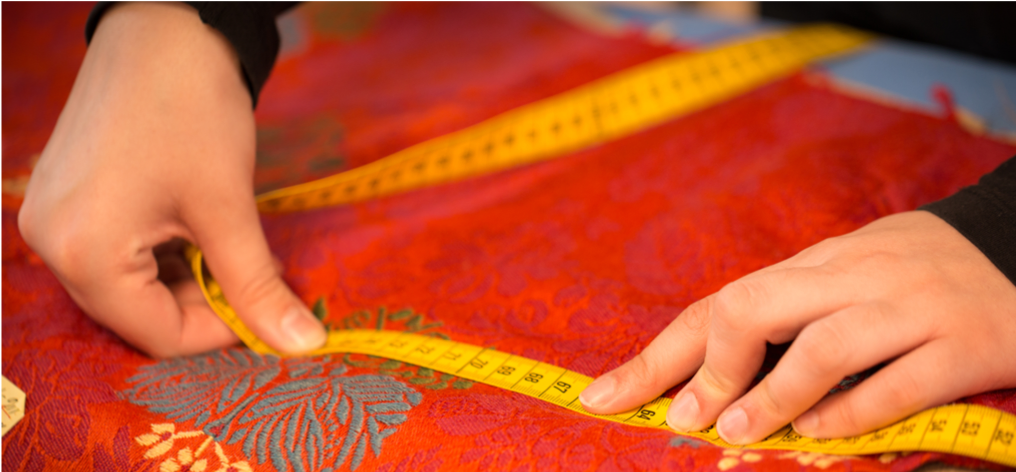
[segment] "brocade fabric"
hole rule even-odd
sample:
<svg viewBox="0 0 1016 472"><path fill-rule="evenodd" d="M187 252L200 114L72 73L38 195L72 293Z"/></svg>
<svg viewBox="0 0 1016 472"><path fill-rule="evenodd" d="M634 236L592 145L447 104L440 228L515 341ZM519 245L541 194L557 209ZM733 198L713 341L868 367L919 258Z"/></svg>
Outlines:
<svg viewBox="0 0 1016 472"><path fill-rule="evenodd" d="M263 217L268 241L285 266L284 277L306 304L316 306L334 328L374 327L427 333L548 362L596 377L635 355L687 306L737 278L882 216L911 209L953 193L1016 153L1016 144L970 133L948 117L916 113L840 93L812 70L783 79L719 105L612 142L538 164L350 206ZM998 469L997 465L957 456L923 452L852 457L785 451L726 450L662 430L642 429L580 416L541 401L410 365L356 354L292 359L257 356L240 346L161 362L147 357L86 317L18 233L16 217L25 178L51 132L86 48L79 37L89 5L4 4L3 36L3 374L28 393L26 417L3 438L4 470L198 471L679 470L911 470L930 461ZM339 172L675 50L647 42L642 31L611 37L587 31L530 4L355 4L308 4L282 19L283 52L258 104L258 190L263 191ZM1016 395L1010 389L963 399L1016 413ZM843 380L841 389L863 380L864 373Z"/></svg>

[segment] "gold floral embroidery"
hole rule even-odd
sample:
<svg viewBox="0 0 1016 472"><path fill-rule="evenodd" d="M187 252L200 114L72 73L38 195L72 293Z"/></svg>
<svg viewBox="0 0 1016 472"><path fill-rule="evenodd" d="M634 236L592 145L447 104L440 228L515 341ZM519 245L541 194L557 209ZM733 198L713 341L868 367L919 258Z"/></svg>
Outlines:
<svg viewBox="0 0 1016 472"><path fill-rule="evenodd" d="M252 470L248 463L245 461L230 462L228 458L224 453L221 446L217 442L215 445L215 452L222 466L214 472L252 472Z"/></svg>
<svg viewBox="0 0 1016 472"><path fill-rule="evenodd" d="M813 465L821 469L825 469L836 463L857 458L856 456L842 455L829 455L820 453L797 451L793 451L778 457L782 459L789 458L796 459L798 463L805 466L809 466Z"/></svg>
<svg viewBox="0 0 1016 472"><path fill-rule="evenodd" d="M880 463L884 464L888 464L892 462L898 458L907 456L912 453L908 451L903 452L889 452L881 454L878 459Z"/></svg>
<svg viewBox="0 0 1016 472"><path fill-rule="evenodd" d="M185 447L178 452L177 458L169 458L160 465L160 472L177 472L185 468L190 472L204 472L207 467L207 459L200 459L195 462L195 457L200 456L208 445L213 439L208 436L196 452L192 452L189 447Z"/></svg>
<svg viewBox="0 0 1016 472"><path fill-rule="evenodd" d="M171 454L160 463L158 472L179 472L185 470L192 472L205 472L209 467L209 459L200 457L208 450L210 446L214 446L214 453L219 466L214 472L252 472L250 465L244 460L234 462L226 455L221 445L201 431L187 431L177 432L175 424L169 423L151 425L152 432L140 435L135 438L135 442L149 449L144 453L144 458L153 459L167 455L181 440L198 437L204 437L203 441L195 450L188 446L182 447L176 451L175 457Z"/></svg>
<svg viewBox="0 0 1016 472"><path fill-rule="evenodd" d="M717 466L722 472L738 466L741 462L752 463L760 461L763 458L761 454L749 450L733 449L728 449L723 451L724 457L718 462Z"/></svg>
<svg viewBox="0 0 1016 472"><path fill-rule="evenodd" d="M151 426L152 432L137 437L134 441L143 446L151 446L149 450L144 454L145 458L150 459L161 456L170 450L177 439L193 437L203 435L203 432L197 431L175 432L175 424L169 423L164 424L154 424Z"/></svg>

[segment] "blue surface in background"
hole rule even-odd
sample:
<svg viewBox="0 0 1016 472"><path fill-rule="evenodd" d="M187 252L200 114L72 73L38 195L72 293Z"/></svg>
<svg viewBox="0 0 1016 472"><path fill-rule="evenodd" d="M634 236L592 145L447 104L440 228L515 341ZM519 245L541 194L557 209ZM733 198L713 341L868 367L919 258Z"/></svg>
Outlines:
<svg viewBox="0 0 1016 472"><path fill-rule="evenodd" d="M1007 65L928 46L894 40L884 40L867 52L827 63L826 67L834 76L870 86L929 108L940 108L934 102L931 91L935 85L944 84L952 93L956 104L983 118L988 129L1011 132L1016 131L1016 68Z"/></svg>
<svg viewBox="0 0 1016 472"><path fill-rule="evenodd" d="M936 47L885 38L863 52L824 62L824 68L835 77L870 87L936 113L942 112L941 105L933 98L932 91L936 85L943 85L951 91L955 104L981 117L990 131L1016 133L1016 66L979 58ZM684 44L703 45L782 27L787 23L770 20L761 20L755 23L733 23L679 11L649 11L616 4L604 6L604 12L622 22L656 30L666 28L676 40Z"/></svg>

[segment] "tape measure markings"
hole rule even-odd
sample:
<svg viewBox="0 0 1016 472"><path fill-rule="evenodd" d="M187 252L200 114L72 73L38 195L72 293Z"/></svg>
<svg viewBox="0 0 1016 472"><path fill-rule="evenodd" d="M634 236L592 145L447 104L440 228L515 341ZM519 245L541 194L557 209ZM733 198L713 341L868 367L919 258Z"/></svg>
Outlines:
<svg viewBox="0 0 1016 472"><path fill-rule="evenodd" d="M794 71L815 59L853 50L868 40L867 34L822 24L741 41L707 51L667 56L621 71L560 94L511 110L468 128L409 147L383 159L327 178L266 193L257 198L261 211L293 211L354 202L553 157L638 132L659 123L707 107ZM667 429L665 417L672 399L660 397L624 413L600 416L587 412L577 400L580 394L594 379L567 369L484 347L401 332L365 330L330 331L325 347L311 354L360 353L394 359L537 398L580 414L631 425ZM797 450L838 454L863 454L916 450L956 453L1016 467L1016 416L983 406L958 404L930 409L871 433L844 439L807 439L786 426L749 448ZM256 337L238 318L217 284L204 270L200 251L190 246L186 252L196 279L211 307L250 349L258 353L281 355ZM704 430L685 434L724 447L734 447L721 439L713 425Z"/></svg>
<svg viewBox="0 0 1016 472"><path fill-rule="evenodd" d="M349 203L558 156L646 129L659 123L709 106L796 70L817 58L847 52L866 42L870 36L855 31L828 25L806 27L736 42L706 51L669 55L610 75L551 97L510 110L473 126L417 144L378 161L326 178L266 193L258 197L259 209L267 212L300 210Z"/></svg>
<svg viewBox="0 0 1016 472"><path fill-rule="evenodd" d="M375 330L338 330L329 332L325 346L309 354L358 353L388 358L432 369L553 403L573 412L623 424L669 430L664 417L672 399L660 397L631 410L611 415L599 415L587 412L577 400L579 395L592 381L591 377L557 366L479 346L406 332ZM760 442L746 446L735 446L721 440L714 425L702 431L681 434L701 439L721 447L793 450L839 454L866 454L918 450L958 454L1016 467L1016 449L1012 444L1016 429L1016 415L977 405L955 404L929 409L886 427L863 435L834 440L805 438L786 426ZM224 297L218 284L204 273L201 254L195 247L188 247L186 252L196 279L212 308L249 348L261 354L282 355L259 340L239 319ZM905 440L921 429L921 438L915 442Z"/></svg>
<svg viewBox="0 0 1016 472"><path fill-rule="evenodd" d="M5 377L2 377L0 388L0 406L2 406L2 431L0 431L0 436L5 435L16 424L24 418L27 398L26 394L16 385Z"/></svg>
<svg viewBox="0 0 1016 472"><path fill-rule="evenodd" d="M579 392L591 382L591 378L559 367L514 355L480 347L415 334L366 330L351 330L331 332L327 347L315 353L322 354L339 350L386 357L448 373L550 402L581 414L626 424L665 429L667 421L654 419L663 417L672 400L659 397L637 408L615 415L596 415L587 412L576 402ZM864 435L841 439L814 439L802 437L787 426L750 448L800 450L838 454L863 454L912 450L924 450L958 454L990 460L1010 465L1016 464L1016 459L1010 451L994 450L1006 444L993 440L1005 417L1013 418L1010 430L1016 429L1016 416L976 405L956 404L925 411L897 423ZM688 434L722 446L733 447L720 439L713 426L701 432ZM917 442L906 439L919 431L921 435ZM467 347L477 354L472 356L462 355ZM555 391L554 386L560 386L562 391Z"/></svg>

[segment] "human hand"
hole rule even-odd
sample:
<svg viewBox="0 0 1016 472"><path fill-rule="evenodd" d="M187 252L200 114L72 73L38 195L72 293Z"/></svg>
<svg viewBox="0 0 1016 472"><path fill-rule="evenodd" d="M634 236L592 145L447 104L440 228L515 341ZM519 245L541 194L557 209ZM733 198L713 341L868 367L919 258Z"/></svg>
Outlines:
<svg viewBox="0 0 1016 472"><path fill-rule="evenodd" d="M850 234L826 240L791 258L737 280L689 307L638 355L620 367L600 377L582 393L581 402L589 412L608 414L635 408L695 374L675 398L667 415L667 424L679 431L700 431L716 421L719 435L730 444L756 443L793 420L794 429L807 437L832 438L863 434L922 410L988 390L1016 387L1016 288L978 249L951 226L929 212L915 211L884 217ZM767 343L780 344L794 341L772 372L750 391L746 391L761 366ZM884 362L889 364L851 390L825 396L843 378Z"/></svg>
<svg viewBox="0 0 1016 472"><path fill-rule="evenodd" d="M241 318L261 339L282 352L296 353L316 348L326 340L323 327L280 278L260 225L253 192L255 129L251 100L235 52L223 35L202 23L195 10L183 4L128 4L114 6L102 19L61 116L32 175L19 216L19 228L26 242L49 266L79 306L91 317L146 353L160 357L197 353L237 342L234 334L211 311L181 256L181 239L201 246L208 265Z"/></svg>

